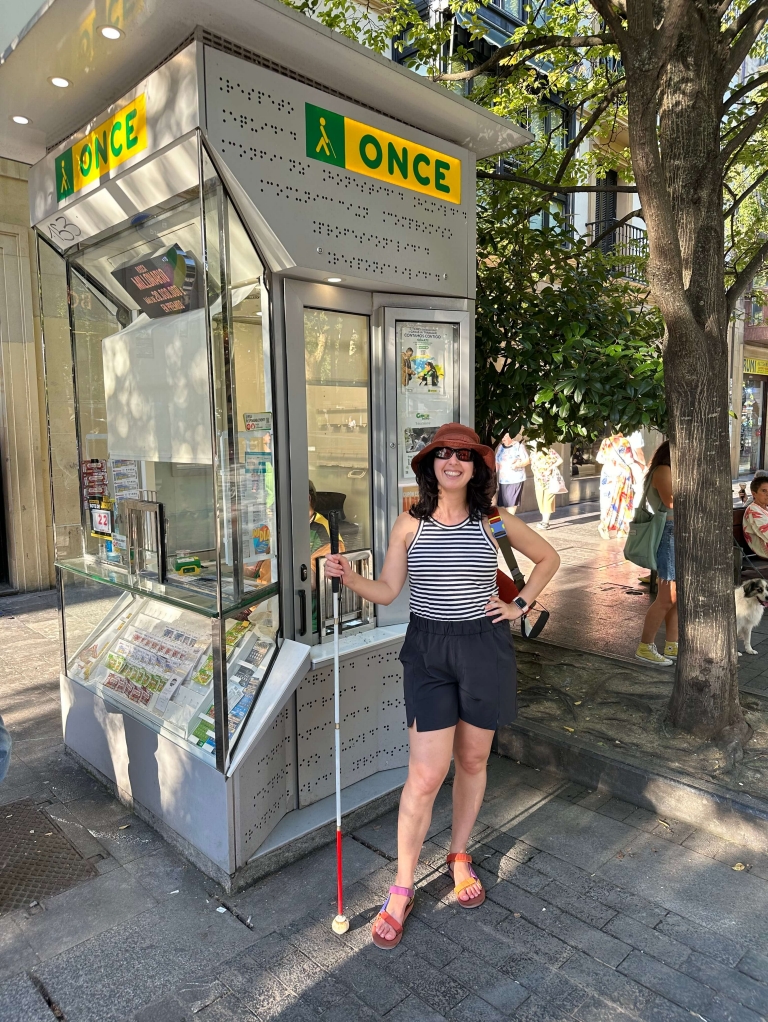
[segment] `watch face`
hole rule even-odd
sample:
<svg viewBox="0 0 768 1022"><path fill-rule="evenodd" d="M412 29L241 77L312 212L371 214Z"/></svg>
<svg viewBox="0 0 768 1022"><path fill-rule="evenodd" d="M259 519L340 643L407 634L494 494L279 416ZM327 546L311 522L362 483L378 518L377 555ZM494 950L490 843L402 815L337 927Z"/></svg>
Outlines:
<svg viewBox="0 0 768 1022"><path fill-rule="evenodd" d="M518 596L513 601L521 610L525 610L526 606L527 606L526 602L522 597Z"/></svg>

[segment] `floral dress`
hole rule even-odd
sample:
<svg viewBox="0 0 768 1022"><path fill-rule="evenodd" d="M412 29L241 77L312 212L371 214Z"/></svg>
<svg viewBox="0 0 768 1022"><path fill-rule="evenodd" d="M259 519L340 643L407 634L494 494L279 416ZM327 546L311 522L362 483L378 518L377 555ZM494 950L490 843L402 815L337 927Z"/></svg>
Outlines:
<svg viewBox="0 0 768 1022"><path fill-rule="evenodd" d="M597 462L603 465L600 483L601 520L598 529L600 536L605 539L616 539L625 538L634 514L635 494L635 475L634 471L636 460L628 438L619 434L604 439L596 457Z"/></svg>

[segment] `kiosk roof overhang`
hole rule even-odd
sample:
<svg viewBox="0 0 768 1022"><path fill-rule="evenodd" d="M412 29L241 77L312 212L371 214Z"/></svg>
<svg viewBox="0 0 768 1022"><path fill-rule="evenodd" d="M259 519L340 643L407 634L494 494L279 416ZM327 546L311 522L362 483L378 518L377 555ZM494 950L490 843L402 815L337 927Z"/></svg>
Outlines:
<svg viewBox="0 0 768 1022"><path fill-rule="evenodd" d="M170 53L200 28L253 52L348 99L468 149L482 158L526 144L533 136L524 130L294 11L277 0L164 0L156 4L127 4L123 38L111 42L101 36L93 0L48 0L0 58L0 156L31 164L38 162L52 146L69 136L168 57ZM60 76L72 82L68 88L58 89L49 82L50 76ZM32 121L26 127L12 122L13 115L23 115Z"/></svg>

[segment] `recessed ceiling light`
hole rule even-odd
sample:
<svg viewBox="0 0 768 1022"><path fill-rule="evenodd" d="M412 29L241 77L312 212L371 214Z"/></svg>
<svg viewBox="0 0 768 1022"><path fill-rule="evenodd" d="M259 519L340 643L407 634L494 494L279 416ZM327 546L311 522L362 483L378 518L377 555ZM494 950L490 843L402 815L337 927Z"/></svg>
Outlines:
<svg viewBox="0 0 768 1022"><path fill-rule="evenodd" d="M111 40L116 40L124 36L122 30L112 25L106 25L100 27L99 31L104 38Z"/></svg>
<svg viewBox="0 0 768 1022"><path fill-rule="evenodd" d="M30 119L22 115L12 115L12 121L17 124L22 125L27 125L30 123Z"/></svg>
<svg viewBox="0 0 768 1022"><path fill-rule="evenodd" d="M341 282L342 278L338 277L329 277L328 279L327 277L327 282L332 283L336 283Z"/></svg>
<svg viewBox="0 0 768 1022"><path fill-rule="evenodd" d="M54 76L49 78L49 82L53 85L58 88L67 88L71 84L69 80L63 77L58 76Z"/></svg>

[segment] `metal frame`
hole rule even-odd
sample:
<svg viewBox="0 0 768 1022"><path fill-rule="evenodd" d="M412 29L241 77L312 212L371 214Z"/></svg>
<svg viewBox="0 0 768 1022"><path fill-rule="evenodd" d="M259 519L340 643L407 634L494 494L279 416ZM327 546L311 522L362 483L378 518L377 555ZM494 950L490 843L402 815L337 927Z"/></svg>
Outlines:
<svg viewBox="0 0 768 1022"><path fill-rule="evenodd" d="M400 512L397 487L398 469L397 402L399 373L396 348L396 323L403 320L454 324L459 326L459 337L457 349L454 354L454 387L460 422L473 424L473 398L474 372L470 370L471 328L474 303L462 300L444 301L436 308L436 303L425 297L423 306L404 296L402 305L392 296L382 295L376 297L381 306L378 311L379 339L383 370L382 430L385 439L383 464L377 474L386 482L379 507L386 509L385 514L379 516L374 543L377 564L381 566L387 548L389 535ZM378 624L385 625L399 623L408 620L408 583L392 605L378 608Z"/></svg>
<svg viewBox="0 0 768 1022"><path fill-rule="evenodd" d="M285 492L291 494L290 505L292 549L292 575L286 572L283 579L284 604L293 606L294 638L311 646L319 641L311 630L311 574L309 560L309 499L306 481L309 477L308 454L307 450L306 377L304 338L304 308L311 308L367 316L370 324L373 310L371 292L357 291L283 278L284 319L274 321L276 336L281 325L285 328L279 346L285 351L286 389L276 410L289 423L290 467L285 466ZM375 451L373 429L369 429L370 460L373 476ZM369 390L372 416L375 396L372 384L373 364L371 359ZM306 622L304 633L299 629L303 618ZM369 346L374 342L371 329Z"/></svg>

